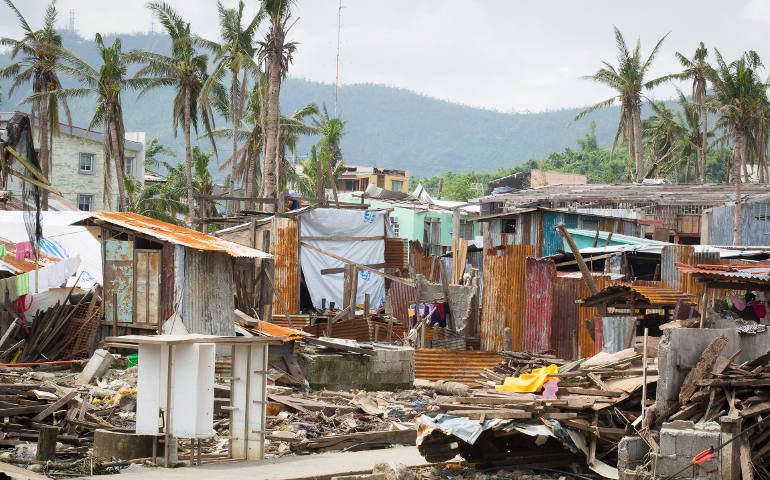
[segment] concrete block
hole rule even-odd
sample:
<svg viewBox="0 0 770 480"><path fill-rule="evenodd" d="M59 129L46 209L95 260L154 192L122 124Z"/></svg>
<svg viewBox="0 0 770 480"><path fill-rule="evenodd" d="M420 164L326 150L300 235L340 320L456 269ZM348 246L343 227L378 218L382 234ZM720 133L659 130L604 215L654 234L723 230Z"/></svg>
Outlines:
<svg viewBox="0 0 770 480"><path fill-rule="evenodd" d="M371 390L380 389L410 388L414 380L414 350L408 347L384 348L377 347L375 356L368 356L337 354L317 354L299 353L298 362L309 384L315 388L323 388L331 390L347 390L351 388L363 388Z"/></svg>
<svg viewBox="0 0 770 480"><path fill-rule="evenodd" d="M660 431L660 453L656 454L657 468L656 474L665 476L675 474L682 469L691 465L693 457L710 447L719 445L721 437L721 428L715 421L702 424L695 424L690 421L676 421L668 423L664 423ZM719 478L720 463L719 458L716 456L683 473L683 478Z"/></svg>
<svg viewBox="0 0 770 480"><path fill-rule="evenodd" d="M94 434L94 455L99 458L108 459L116 458L123 460L128 460L151 457L153 453L153 444L156 443L156 456L163 457L163 446L159 441L162 435L146 435L131 433L109 431L101 429L97 429Z"/></svg>
<svg viewBox="0 0 770 480"><path fill-rule="evenodd" d="M76 378L75 383L78 385L87 385L96 377L101 377L105 375L110 367L113 359L112 355L107 351L102 349L97 349L87 363L83 370Z"/></svg>
<svg viewBox="0 0 770 480"><path fill-rule="evenodd" d="M649 452L649 448L645 442L637 435L632 437L623 437L618 445L618 470L620 480L631 480L636 478L636 475L626 471L632 471L638 466L643 464L645 457Z"/></svg>

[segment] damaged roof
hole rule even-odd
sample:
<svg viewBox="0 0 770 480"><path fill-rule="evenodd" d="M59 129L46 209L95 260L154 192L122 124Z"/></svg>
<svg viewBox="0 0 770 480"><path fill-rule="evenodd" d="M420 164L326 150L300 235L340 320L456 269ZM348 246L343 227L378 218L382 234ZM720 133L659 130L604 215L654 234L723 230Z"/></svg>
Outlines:
<svg viewBox="0 0 770 480"><path fill-rule="evenodd" d="M678 301L689 304L694 304L691 295L674 289L652 286L630 285L616 285L608 287L597 293L588 297L583 300L583 306L588 307L609 303L623 297L629 297L632 295L636 298L652 305L661 306L676 306Z"/></svg>
<svg viewBox="0 0 770 480"><path fill-rule="evenodd" d="M273 256L265 252L186 228L130 212L93 212L84 220L77 222L78 225L93 219L97 223L104 222L155 238L161 241L175 244L202 251L217 251L226 253L232 257L265 258L272 258Z"/></svg>
<svg viewBox="0 0 770 480"><path fill-rule="evenodd" d="M770 265L701 265L693 266L680 263L675 263L676 268L683 272L693 274L712 279L720 279L729 281L742 280L746 280L756 282L770 282Z"/></svg>

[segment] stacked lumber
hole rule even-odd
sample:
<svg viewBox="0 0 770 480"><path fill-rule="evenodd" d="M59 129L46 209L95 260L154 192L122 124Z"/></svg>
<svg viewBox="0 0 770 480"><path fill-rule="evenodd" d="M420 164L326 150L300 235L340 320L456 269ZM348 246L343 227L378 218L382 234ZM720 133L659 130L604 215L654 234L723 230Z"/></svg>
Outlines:
<svg viewBox="0 0 770 480"><path fill-rule="evenodd" d="M770 412L770 351L753 360L741 363L736 362L740 349L728 357L721 354L727 343L727 338L723 335L714 339L702 353L697 364L690 370L679 392L678 401L675 405L659 415L658 421L690 420L695 423L701 423L718 420L725 416L740 420L739 429L746 432L738 439L740 462L744 478L770 478L770 421L766 420Z"/></svg>

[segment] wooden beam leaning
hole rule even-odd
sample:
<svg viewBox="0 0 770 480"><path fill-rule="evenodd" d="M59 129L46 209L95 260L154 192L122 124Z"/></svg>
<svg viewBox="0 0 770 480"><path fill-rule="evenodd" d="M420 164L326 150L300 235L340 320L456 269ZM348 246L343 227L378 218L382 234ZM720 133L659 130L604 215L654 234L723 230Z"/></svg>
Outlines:
<svg viewBox="0 0 770 480"><path fill-rule="evenodd" d="M300 245L323 254L347 264L357 266L359 269L368 271L388 279L408 286L415 287L416 283L411 280L391 275L358 263L319 248L304 242L300 242Z"/></svg>

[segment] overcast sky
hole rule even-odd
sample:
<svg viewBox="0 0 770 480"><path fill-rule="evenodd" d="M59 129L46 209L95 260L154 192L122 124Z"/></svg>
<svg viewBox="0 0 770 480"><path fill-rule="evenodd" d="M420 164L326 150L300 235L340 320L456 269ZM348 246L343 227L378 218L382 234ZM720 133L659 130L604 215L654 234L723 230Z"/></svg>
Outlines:
<svg viewBox="0 0 770 480"><path fill-rule="evenodd" d="M614 63L616 52L612 29L613 24L619 27L631 45L641 36L643 54L647 54L658 39L670 31L649 78L679 70L674 54L677 50L691 57L699 41L718 48L729 61L748 49L757 50L770 66L770 0L724 0L620 2L616 0L564 1L370 0L343 0L340 63L340 83L377 83L406 88L426 95L469 105L505 111L539 111L584 105L608 98L612 92L578 77L593 73L604 59ZM333 84L335 77L338 0L299 0L295 9L297 21L288 38L301 43L289 75ZM76 30L90 39L95 32L148 32L153 22L144 0L59 0L60 23L63 28L74 8ZM213 0L167 0L189 20L197 34L217 38L216 5ZM40 24L46 0L14 0L33 27ZM8 14L0 15L0 36L18 36L15 19L3 4L0 9ZM673 96L673 86L652 92L655 99ZM255 13L257 0L248 0L247 9ZM223 0L226 6L236 5L234 0Z"/></svg>

